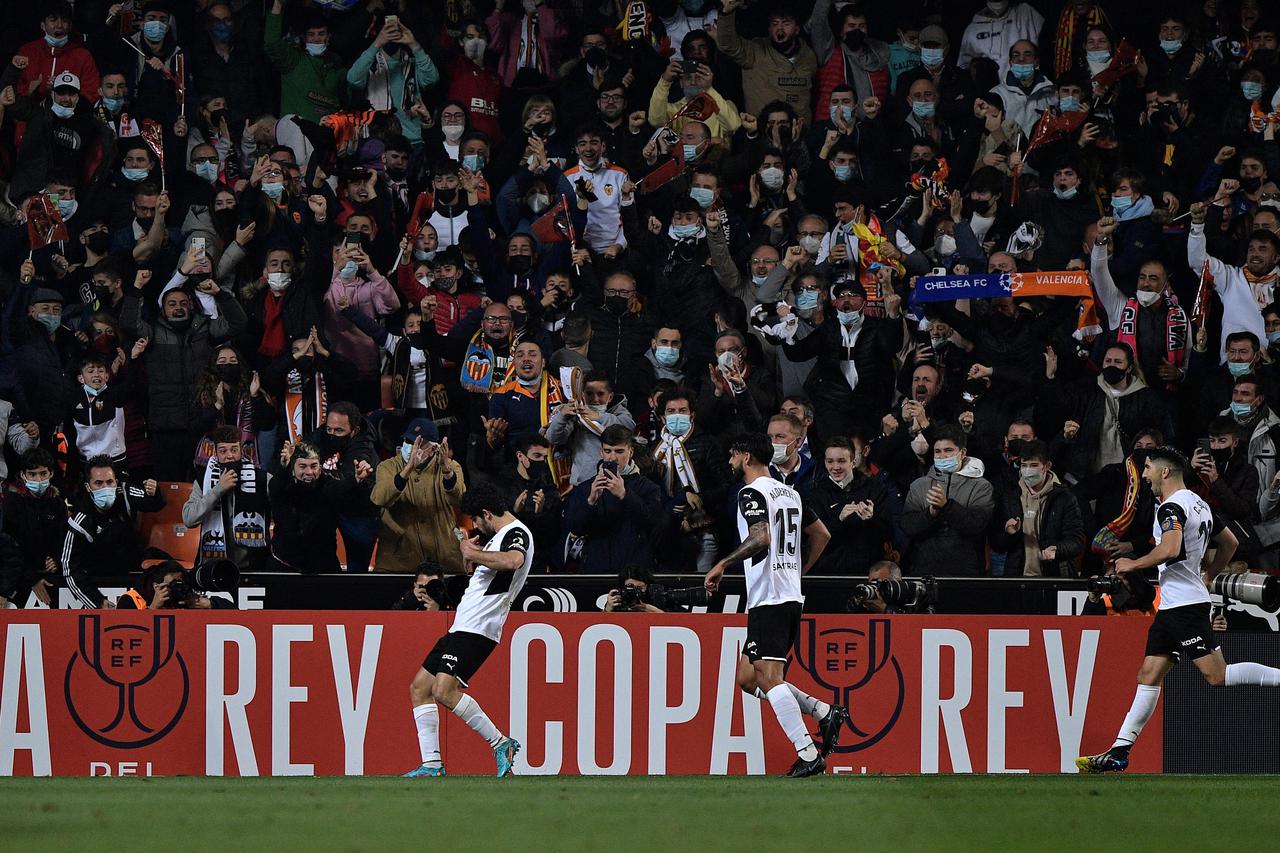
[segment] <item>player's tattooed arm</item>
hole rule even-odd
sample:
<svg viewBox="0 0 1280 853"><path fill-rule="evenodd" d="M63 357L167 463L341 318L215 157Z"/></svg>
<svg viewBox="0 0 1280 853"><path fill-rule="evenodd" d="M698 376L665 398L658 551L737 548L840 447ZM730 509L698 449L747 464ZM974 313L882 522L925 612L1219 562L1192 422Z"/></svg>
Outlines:
<svg viewBox="0 0 1280 853"><path fill-rule="evenodd" d="M770 539L769 525L767 521L760 521L750 525L747 536L740 546L722 559L722 563L733 563L753 557L769 547Z"/></svg>

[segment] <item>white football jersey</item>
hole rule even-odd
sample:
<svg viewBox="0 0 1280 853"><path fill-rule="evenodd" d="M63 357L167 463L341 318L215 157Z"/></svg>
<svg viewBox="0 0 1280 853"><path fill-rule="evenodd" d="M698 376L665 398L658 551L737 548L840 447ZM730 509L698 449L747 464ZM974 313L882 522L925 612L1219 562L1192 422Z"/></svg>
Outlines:
<svg viewBox="0 0 1280 853"><path fill-rule="evenodd" d="M1210 603L1211 599L1201 576L1201 567L1213 530L1213 515L1207 504L1193 492L1184 488L1167 497L1157 508L1153 526L1153 535L1158 545L1165 533L1177 530L1182 532L1182 551L1173 559L1159 566L1160 596L1159 610L1199 603Z"/></svg>
<svg viewBox="0 0 1280 853"><path fill-rule="evenodd" d="M482 635L496 642L500 641L503 625L514 601L525 583L531 567L534 551L533 538L530 530L518 519L499 529L484 547L484 551L495 552L520 551L525 555L522 565L514 571L499 571L483 565L477 565L457 610L450 632L464 631Z"/></svg>
<svg viewBox="0 0 1280 853"><path fill-rule="evenodd" d="M740 537L745 540L751 525L762 521L769 524L770 540L768 549L743 563L747 584L747 608L791 602L804 602L801 590L801 537L803 514L800 496L794 489L770 477L759 477L739 492L737 518Z"/></svg>

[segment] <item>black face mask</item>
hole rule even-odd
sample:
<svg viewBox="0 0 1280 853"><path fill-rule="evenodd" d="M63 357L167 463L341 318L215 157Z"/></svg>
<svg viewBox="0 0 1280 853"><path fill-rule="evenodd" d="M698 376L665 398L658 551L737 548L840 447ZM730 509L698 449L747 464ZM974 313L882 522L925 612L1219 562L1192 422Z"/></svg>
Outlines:
<svg viewBox="0 0 1280 853"><path fill-rule="evenodd" d="M594 47L588 50L584 58L587 64L593 69L600 69L605 68L608 64L608 55L602 48Z"/></svg>
<svg viewBox="0 0 1280 853"><path fill-rule="evenodd" d="M144 233L149 231L154 221L154 217L149 217L145 219L136 218L137 223Z"/></svg>
<svg viewBox="0 0 1280 853"><path fill-rule="evenodd" d="M523 329L527 321L528 317L526 312L513 310L511 313L513 328L517 330Z"/></svg>
<svg viewBox="0 0 1280 853"><path fill-rule="evenodd" d="M1126 375L1127 371L1123 368L1117 366L1111 365L1102 368L1102 376L1105 382L1113 386L1122 382Z"/></svg>
<svg viewBox="0 0 1280 853"><path fill-rule="evenodd" d="M325 442L326 448L332 451L341 452L346 450L349 446L351 442L351 436L335 436L326 434Z"/></svg>
<svg viewBox="0 0 1280 853"><path fill-rule="evenodd" d="M987 384L980 379L968 379L964 384L963 390L964 394L975 399L983 395L987 389Z"/></svg>
<svg viewBox="0 0 1280 853"><path fill-rule="evenodd" d="M508 268L513 274L522 276L528 273L532 266L532 257L525 255L508 256L507 263Z"/></svg>
<svg viewBox="0 0 1280 853"><path fill-rule="evenodd" d="M1233 448L1224 448L1222 449L1216 449L1211 451L1211 455L1220 474L1226 467L1233 454Z"/></svg>
<svg viewBox="0 0 1280 853"><path fill-rule="evenodd" d="M221 381L233 386L238 383L240 378L240 366L237 364L216 364L214 368L215 373Z"/></svg>
<svg viewBox="0 0 1280 853"><path fill-rule="evenodd" d="M233 208L225 208L221 210L217 210L212 213L212 219L216 229L221 236L227 236L233 234L238 224L238 212Z"/></svg>
<svg viewBox="0 0 1280 853"><path fill-rule="evenodd" d="M553 132L554 125L550 122L541 122L530 127L529 133L538 136L543 139L549 137Z"/></svg>
<svg viewBox="0 0 1280 853"><path fill-rule="evenodd" d="M624 314L629 309L630 301L627 297L613 296L608 296L605 300L605 308L611 313L618 315Z"/></svg>
<svg viewBox="0 0 1280 853"><path fill-rule="evenodd" d="M192 325L192 317L189 315L182 319L168 319L167 322L174 330L181 331L187 330Z"/></svg>
<svg viewBox="0 0 1280 853"><path fill-rule="evenodd" d="M106 232L95 232L86 236L85 244L88 251L101 255L107 252L109 245L109 234Z"/></svg>
<svg viewBox="0 0 1280 853"><path fill-rule="evenodd" d="M311 372L314 366L314 356L303 356L295 361L295 365L301 372L306 373Z"/></svg>
<svg viewBox="0 0 1280 853"><path fill-rule="evenodd" d="M844 44L852 51L859 51L865 46L867 34L860 29L854 29L845 34L843 38Z"/></svg>
<svg viewBox="0 0 1280 853"><path fill-rule="evenodd" d="M400 181L404 179L407 173L407 170L403 168L397 168L387 167L385 171L387 176L393 180Z"/></svg>
<svg viewBox="0 0 1280 853"><path fill-rule="evenodd" d="M1007 442L1007 447L1006 454L1011 461L1016 460L1020 460L1025 449L1026 441L1022 439L1012 439Z"/></svg>
<svg viewBox="0 0 1280 853"><path fill-rule="evenodd" d="M1256 192L1262 184L1262 178L1259 176L1252 176L1250 177L1241 177L1239 181L1241 188L1250 193Z"/></svg>
<svg viewBox="0 0 1280 853"><path fill-rule="evenodd" d="M223 109L211 111L209 118L209 125L211 129L216 130L220 127L221 123L226 120L227 111Z"/></svg>
<svg viewBox="0 0 1280 853"><path fill-rule="evenodd" d="M457 201L459 193L457 189L440 189L435 191L435 199L438 204L453 205Z"/></svg>
<svg viewBox="0 0 1280 853"><path fill-rule="evenodd" d="M917 173L922 171L927 166L930 161L927 159L919 159L910 161L910 171L913 173Z"/></svg>

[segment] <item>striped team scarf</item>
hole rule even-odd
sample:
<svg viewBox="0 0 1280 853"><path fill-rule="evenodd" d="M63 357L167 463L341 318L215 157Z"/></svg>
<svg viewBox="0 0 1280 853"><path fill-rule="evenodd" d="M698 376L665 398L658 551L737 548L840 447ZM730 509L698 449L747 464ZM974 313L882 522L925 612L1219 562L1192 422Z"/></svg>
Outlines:
<svg viewBox="0 0 1280 853"><path fill-rule="evenodd" d="M303 440L324 422L327 412L327 395L323 375L317 371L314 375L313 389L310 395L306 394L305 380L300 371L295 368L289 371L286 378L286 391L284 397L286 423L289 433L289 441L295 444Z"/></svg>
<svg viewBox="0 0 1280 853"><path fill-rule="evenodd" d="M1059 19L1055 44L1055 76L1062 74L1072 68L1072 58L1078 24L1085 23L1085 29L1099 26L1111 29L1106 15L1098 4L1091 4L1085 15L1079 15L1075 12L1073 3L1068 0Z"/></svg>
<svg viewBox="0 0 1280 853"><path fill-rule="evenodd" d="M1118 517L1105 525L1095 536L1091 544L1091 550L1109 562L1110 558L1106 550L1106 545L1117 540L1126 535L1134 518L1140 487L1140 474L1133 456L1125 458L1126 484L1122 511Z"/></svg>

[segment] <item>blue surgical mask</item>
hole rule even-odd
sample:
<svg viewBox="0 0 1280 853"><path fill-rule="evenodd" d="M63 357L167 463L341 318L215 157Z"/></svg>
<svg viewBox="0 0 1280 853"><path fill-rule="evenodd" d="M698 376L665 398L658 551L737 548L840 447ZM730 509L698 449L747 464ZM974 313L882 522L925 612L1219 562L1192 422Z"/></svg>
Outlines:
<svg viewBox="0 0 1280 853"><path fill-rule="evenodd" d="M216 181L218 174L218 164L209 162L196 163L194 170L196 175L207 182L212 183Z"/></svg>
<svg viewBox="0 0 1280 853"><path fill-rule="evenodd" d="M838 164L834 166L834 175L838 182L847 182L851 180L853 173L853 167L848 164Z"/></svg>
<svg viewBox="0 0 1280 853"><path fill-rule="evenodd" d="M105 96L101 98L102 103L108 111L114 113L119 111L122 107L124 103L124 99Z"/></svg>
<svg viewBox="0 0 1280 853"><path fill-rule="evenodd" d="M1054 195L1058 198L1064 200L1069 200L1075 197L1078 192L1078 187L1071 187L1064 190L1056 186L1053 189Z"/></svg>
<svg viewBox="0 0 1280 853"><path fill-rule="evenodd" d="M714 192L704 187L692 187L688 193L701 207L705 209L710 207L714 200Z"/></svg>
<svg viewBox="0 0 1280 853"><path fill-rule="evenodd" d="M1111 199L1111 204L1113 211L1117 214L1122 214L1133 206L1134 200L1132 196L1113 196Z"/></svg>
<svg viewBox="0 0 1280 853"><path fill-rule="evenodd" d="M307 43L305 46L306 51L312 56L318 57L325 53L327 49L327 44L319 43Z"/></svg>
<svg viewBox="0 0 1280 853"><path fill-rule="evenodd" d="M97 397L104 391L106 386L99 389L82 383L82 389L91 397Z"/></svg>
<svg viewBox="0 0 1280 853"><path fill-rule="evenodd" d="M1111 56L1111 52L1106 50L1096 50L1092 51L1087 51L1086 56L1088 62L1092 64L1100 64L1109 63Z"/></svg>
<svg viewBox="0 0 1280 853"><path fill-rule="evenodd" d="M912 101L912 112L918 118L932 118L936 112L936 103L929 101Z"/></svg>
<svg viewBox="0 0 1280 853"><path fill-rule="evenodd" d="M1244 97L1250 101L1257 101L1262 97L1264 89L1263 84L1255 81L1242 81L1240 84L1241 91Z"/></svg>
<svg viewBox="0 0 1280 853"><path fill-rule="evenodd" d="M140 168L131 168L125 167L120 170L124 178L132 182L139 182L147 178L149 170Z"/></svg>
<svg viewBox="0 0 1280 853"><path fill-rule="evenodd" d="M413 446L413 442L403 442L400 449L400 453L406 461L409 459Z"/></svg>
<svg viewBox="0 0 1280 853"><path fill-rule="evenodd" d="M158 42L163 40L168 31L168 24L163 21L145 21L142 26L143 37L147 40L153 42Z"/></svg>
<svg viewBox="0 0 1280 853"><path fill-rule="evenodd" d="M428 261L434 259L436 252L434 251L429 251L418 249L413 249L413 257L418 261Z"/></svg>
<svg viewBox="0 0 1280 853"><path fill-rule="evenodd" d="M1239 402L1231 402L1230 409L1233 417L1237 420L1247 419L1253 412L1253 407L1251 404Z"/></svg>
<svg viewBox="0 0 1280 853"><path fill-rule="evenodd" d="M61 315L47 314L36 315L36 320L45 328L46 332L51 334L61 325Z"/></svg>
<svg viewBox="0 0 1280 853"><path fill-rule="evenodd" d="M76 212L78 208L78 201L75 199L59 199L58 204L59 213L64 221L72 217Z"/></svg>
<svg viewBox="0 0 1280 853"><path fill-rule="evenodd" d="M1075 96L1063 96L1059 98L1059 107L1063 112L1072 111L1077 111L1080 107L1080 102Z"/></svg>
<svg viewBox="0 0 1280 853"><path fill-rule="evenodd" d="M233 25L228 21L218 21L211 26L210 30L213 37L219 41L224 42L229 41L233 32Z"/></svg>
<svg viewBox="0 0 1280 853"><path fill-rule="evenodd" d="M116 498L116 487L105 487L103 488L91 491L91 495L93 502L98 509L110 509L113 505Z"/></svg>
<svg viewBox="0 0 1280 853"><path fill-rule="evenodd" d="M797 308L804 310L812 309L817 307L819 300L819 296L818 291L809 289L800 289L796 295L795 302Z"/></svg>
<svg viewBox="0 0 1280 853"><path fill-rule="evenodd" d="M691 428L691 417L687 414L667 414L664 419L664 423L667 431L671 434L678 437L686 435Z"/></svg>
<svg viewBox="0 0 1280 853"><path fill-rule="evenodd" d="M842 325L848 325L860 321L862 317L862 311L858 310L854 311L837 311L838 322Z"/></svg>
<svg viewBox="0 0 1280 853"><path fill-rule="evenodd" d="M659 365L666 367L670 367L678 363L680 352L678 348L669 346L657 346L654 351L655 359Z"/></svg>
<svg viewBox="0 0 1280 853"><path fill-rule="evenodd" d="M935 458L934 463L935 469L942 473L953 473L958 469L959 461L958 457L949 457L947 458Z"/></svg>
<svg viewBox="0 0 1280 853"><path fill-rule="evenodd" d="M264 181L261 185L262 191L270 198L277 201L282 195L284 190L284 186L282 182L275 181L271 182Z"/></svg>
<svg viewBox="0 0 1280 853"><path fill-rule="evenodd" d="M44 34L44 39L49 46L55 48L59 48L65 46L68 42L68 36L55 37L47 34Z"/></svg>
<svg viewBox="0 0 1280 853"><path fill-rule="evenodd" d="M691 239L697 237L699 230L699 225L695 224L687 224L683 225L672 225L671 229L673 236L677 239Z"/></svg>
<svg viewBox="0 0 1280 853"><path fill-rule="evenodd" d="M1231 376L1236 377L1242 376L1248 374L1252 371L1252 363L1248 362L1227 362L1228 369Z"/></svg>
<svg viewBox="0 0 1280 853"><path fill-rule="evenodd" d="M1168 54L1172 54L1177 52L1183 47L1183 40L1171 40L1161 39L1159 43L1160 48Z"/></svg>
<svg viewBox="0 0 1280 853"><path fill-rule="evenodd" d="M74 107L67 107L55 102L51 104L51 109L55 116L64 119L70 118L74 115L75 109Z"/></svg>
<svg viewBox="0 0 1280 853"><path fill-rule="evenodd" d="M760 287L766 280L768 276L766 275L754 275L754 273L751 277L752 284L756 287Z"/></svg>
<svg viewBox="0 0 1280 853"><path fill-rule="evenodd" d="M355 278L358 270L358 266L354 260L348 260L343 267L338 271L341 278L348 281Z"/></svg>
<svg viewBox="0 0 1280 853"><path fill-rule="evenodd" d="M836 124L839 115L846 124L852 120L853 110L851 106L831 105L829 110L830 120L832 124Z"/></svg>
<svg viewBox="0 0 1280 853"><path fill-rule="evenodd" d="M934 48L922 47L920 51L921 62L926 66L933 67L937 67L943 63L945 56L945 50L941 48Z"/></svg>
<svg viewBox="0 0 1280 853"><path fill-rule="evenodd" d="M698 144L687 144L682 145L684 161L687 162L691 162L695 160L698 155Z"/></svg>
<svg viewBox="0 0 1280 853"><path fill-rule="evenodd" d="M1035 65L1024 63L1015 63L1010 65L1010 71L1016 79L1023 81L1030 79L1035 74Z"/></svg>
<svg viewBox="0 0 1280 853"><path fill-rule="evenodd" d="M1273 346L1280 343L1280 330L1268 332L1267 335L1268 344Z"/></svg>
<svg viewBox="0 0 1280 853"><path fill-rule="evenodd" d="M481 155L477 154L469 154L462 157L462 165L468 170L472 172L479 172L486 164L485 158Z"/></svg>
<svg viewBox="0 0 1280 853"><path fill-rule="evenodd" d="M49 480L37 481L24 480L23 482L29 492L34 496L41 496L47 491L50 484Z"/></svg>

